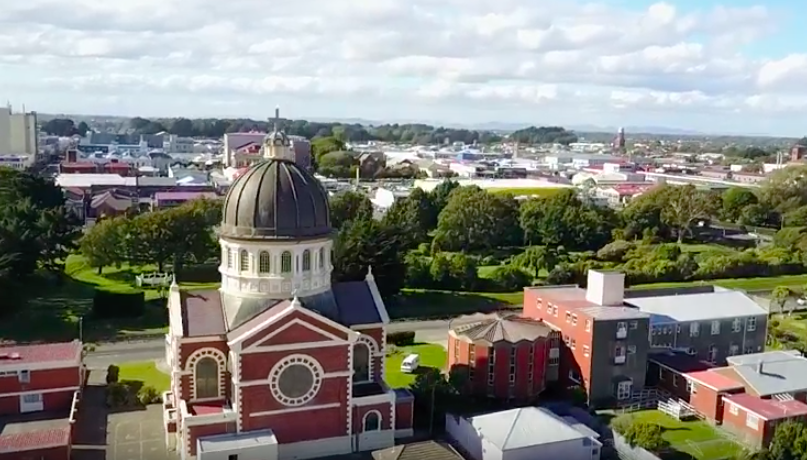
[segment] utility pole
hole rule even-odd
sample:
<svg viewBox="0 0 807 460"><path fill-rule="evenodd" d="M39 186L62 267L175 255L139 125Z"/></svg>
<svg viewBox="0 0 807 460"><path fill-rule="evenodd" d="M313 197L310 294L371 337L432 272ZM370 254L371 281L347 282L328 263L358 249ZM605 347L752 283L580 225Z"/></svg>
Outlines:
<svg viewBox="0 0 807 460"><path fill-rule="evenodd" d="M78 320L79 338L80 342L83 343L83 316L80 316Z"/></svg>

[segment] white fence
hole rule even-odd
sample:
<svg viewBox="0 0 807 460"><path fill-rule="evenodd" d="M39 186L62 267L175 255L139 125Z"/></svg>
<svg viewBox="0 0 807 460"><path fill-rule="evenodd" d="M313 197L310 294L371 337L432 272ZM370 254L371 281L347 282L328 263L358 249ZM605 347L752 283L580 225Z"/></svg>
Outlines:
<svg viewBox="0 0 807 460"><path fill-rule="evenodd" d="M169 286L171 283L173 278L172 274L166 273L158 273L153 273L136 275L136 282L138 287L141 287L145 286L149 287L164 286Z"/></svg>

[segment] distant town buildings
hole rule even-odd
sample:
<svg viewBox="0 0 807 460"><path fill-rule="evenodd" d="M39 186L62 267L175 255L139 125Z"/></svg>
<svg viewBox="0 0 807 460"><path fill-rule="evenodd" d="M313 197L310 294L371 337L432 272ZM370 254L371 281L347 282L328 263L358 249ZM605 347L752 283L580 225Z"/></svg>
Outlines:
<svg viewBox="0 0 807 460"><path fill-rule="evenodd" d="M36 112L15 112L10 105L0 109L0 166L5 166L20 170L31 166L36 160L39 150L37 120Z"/></svg>

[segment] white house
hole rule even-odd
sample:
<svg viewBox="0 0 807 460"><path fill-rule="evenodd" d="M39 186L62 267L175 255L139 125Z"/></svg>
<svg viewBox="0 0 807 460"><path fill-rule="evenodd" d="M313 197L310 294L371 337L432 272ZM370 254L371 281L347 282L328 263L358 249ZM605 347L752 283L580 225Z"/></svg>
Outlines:
<svg viewBox="0 0 807 460"><path fill-rule="evenodd" d="M602 445L597 439L596 433L577 424L571 424L544 408L526 407L466 418L446 414L446 430L449 436L462 447L472 460L599 460Z"/></svg>

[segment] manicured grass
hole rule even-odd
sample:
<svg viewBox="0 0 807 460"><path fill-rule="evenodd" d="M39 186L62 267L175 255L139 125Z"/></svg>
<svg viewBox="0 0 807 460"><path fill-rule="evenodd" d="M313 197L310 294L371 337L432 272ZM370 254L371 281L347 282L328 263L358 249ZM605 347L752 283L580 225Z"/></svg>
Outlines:
<svg viewBox="0 0 807 460"><path fill-rule="evenodd" d="M415 353L420 355L420 371L430 368L435 368L441 370L445 367L447 358L446 350L441 346L433 344L418 344L413 346L403 347L395 347L389 346L386 359L385 381L391 388L407 388L414 382L418 374L418 371L408 374L401 372L400 367L404 358L410 354Z"/></svg>
<svg viewBox="0 0 807 460"><path fill-rule="evenodd" d="M523 291L500 293L474 292L464 292L412 289L404 289L396 298L388 300L386 304L390 316L393 320L414 319L436 319L480 312L490 312L502 309L519 308L523 301Z"/></svg>
<svg viewBox="0 0 807 460"><path fill-rule="evenodd" d="M487 188L486 190L491 193L501 194L502 193L508 193L517 196L535 196L544 197L551 196L565 189L561 187L525 187L523 188Z"/></svg>
<svg viewBox="0 0 807 460"><path fill-rule="evenodd" d="M738 252L735 249L728 246L713 243L699 244L691 244L683 243L679 245L682 252L696 253L709 252L732 253Z"/></svg>
<svg viewBox="0 0 807 460"><path fill-rule="evenodd" d="M672 282L647 284L632 286L631 289L646 289L672 287L680 287L700 285L718 285L723 287L751 291L768 291L772 290L778 286L785 286L797 288L802 288L807 282L807 275L785 275L787 276L751 278L721 279L687 282Z"/></svg>
<svg viewBox="0 0 807 460"><path fill-rule="evenodd" d="M707 423L702 421L679 421L657 410L645 410L622 415L614 419L611 423L623 423L640 422L656 424L661 426L664 432L662 436L670 445L673 450L688 454L698 460L715 460L732 458L743 450L742 446L722 435Z"/></svg>
<svg viewBox="0 0 807 460"><path fill-rule="evenodd" d="M121 364L119 367L120 371L119 376L119 381L131 381L140 382L142 386L150 386L161 392L169 390L170 386L170 376L158 370L153 360L152 361L137 362Z"/></svg>

